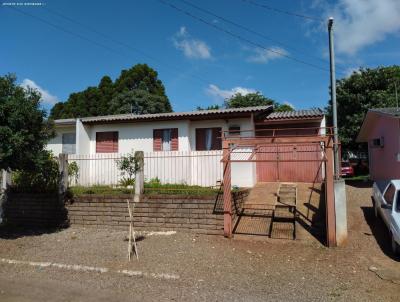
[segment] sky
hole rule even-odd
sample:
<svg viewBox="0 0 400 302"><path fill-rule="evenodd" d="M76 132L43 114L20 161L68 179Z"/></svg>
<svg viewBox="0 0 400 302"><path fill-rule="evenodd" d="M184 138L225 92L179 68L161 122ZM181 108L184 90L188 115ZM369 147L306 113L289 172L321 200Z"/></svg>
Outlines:
<svg viewBox="0 0 400 302"><path fill-rule="evenodd" d="M81 91L90 86L96 86L104 75L109 75L114 81L123 69L127 69L138 63L146 63L157 71L166 88L166 92L175 111L186 111L221 103L237 92L245 94L257 91L279 102L290 104L297 109L325 107L329 99L329 62L327 20L329 16L334 16L334 33L337 79L347 77L356 69L400 64L400 0L339 0L333 1L311 0L173 0L97 1L55 0L42 2L0 2L0 75L15 72L19 85L37 88L42 94L42 105L48 111L57 101L66 101L71 93Z"/></svg>

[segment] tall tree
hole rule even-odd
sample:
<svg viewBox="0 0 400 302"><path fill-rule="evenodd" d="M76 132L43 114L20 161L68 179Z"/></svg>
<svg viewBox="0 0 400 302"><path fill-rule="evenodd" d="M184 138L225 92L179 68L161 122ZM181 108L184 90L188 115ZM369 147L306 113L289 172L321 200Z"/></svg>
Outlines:
<svg viewBox="0 0 400 302"><path fill-rule="evenodd" d="M120 76L113 82L109 76L104 76L97 87L89 87L83 91L71 94L66 103L57 103L51 110L50 117L53 119L105 115L124 113L131 113L131 106L136 108L134 112L138 114L149 113L172 112L172 107L165 93L165 88L158 76L156 71L145 64L138 64L127 70L122 70Z"/></svg>
<svg viewBox="0 0 400 302"><path fill-rule="evenodd" d="M400 92L400 66L390 66L388 67L379 67L374 69L362 68L355 72L349 77L337 81L337 103L339 134L343 149L354 150L367 150L366 144L359 144L355 142L357 136L366 113L370 108L389 107L396 106L395 93L395 85L397 82L397 88ZM328 123L332 125L332 112L331 101L327 108Z"/></svg>
<svg viewBox="0 0 400 302"><path fill-rule="evenodd" d="M224 104L226 108L236 108L256 106L262 106L273 105L275 111L293 111L294 109L289 105L285 104L281 104L265 96L258 92L252 93L244 95L240 93L235 94L230 98L226 100Z"/></svg>
<svg viewBox="0 0 400 302"><path fill-rule="evenodd" d="M124 113L143 114L155 113L166 112L171 112L171 107L165 101L165 97L149 93L149 92L145 90L133 89L135 90L125 91L119 93L111 100L110 107L110 111L116 114Z"/></svg>
<svg viewBox="0 0 400 302"><path fill-rule="evenodd" d="M44 110L40 109L40 101L41 95L35 90L22 88L16 84L16 78L13 74L0 77L0 169L10 170L19 170L21 169L32 170L37 162L43 157L45 145L50 138L54 136L54 131L51 124L46 118L46 114Z"/></svg>

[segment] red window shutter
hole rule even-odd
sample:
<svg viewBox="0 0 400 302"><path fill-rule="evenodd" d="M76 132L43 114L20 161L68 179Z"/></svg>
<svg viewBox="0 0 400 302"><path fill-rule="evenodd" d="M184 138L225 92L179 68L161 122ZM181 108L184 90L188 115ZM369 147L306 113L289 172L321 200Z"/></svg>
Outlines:
<svg viewBox="0 0 400 302"><path fill-rule="evenodd" d="M96 153L117 153L118 151L118 132L96 132Z"/></svg>
<svg viewBox="0 0 400 302"><path fill-rule="evenodd" d="M178 151L179 149L179 143L178 132L178 128L172 128L171 131L171 151Z"/></svg>
<svg viewBox="0 0 400 302"><path fill-rule="evenodd" d="M203 128L196 128L196 150L199 151L205 150L206 147L205 142L205 129Z"/></svg>
<svg viewBox="0 0 400 302"><path fill-rule="evenodd" d="M153 132L153 151L162 151L162 136L163 134L162 129L154 129Z"/></svg>
<svg viewBox="0 0 400 302"><path fill-rule="evenodd" d="M222 148L222 139L221 137L222 133L222 129L220 128L212 128L212 150L221 150Z"/></svg>

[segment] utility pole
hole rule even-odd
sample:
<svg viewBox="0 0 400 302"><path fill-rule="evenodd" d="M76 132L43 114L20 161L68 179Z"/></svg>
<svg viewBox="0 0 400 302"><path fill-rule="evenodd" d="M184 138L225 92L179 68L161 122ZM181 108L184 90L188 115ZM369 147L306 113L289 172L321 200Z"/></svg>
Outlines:
<svg viewBox="0 0 400 302"><path fill-rule="evenodd" d="M337 113L336 90L335 62L334 53L333 25L334 20L331 16L328 21L329 44L330 66L330 77L331 91L332 111L333 115L334 147L334 167L335 179L340 179L340 173L339 169L340 165L339 163L338 136Z"/></svg>

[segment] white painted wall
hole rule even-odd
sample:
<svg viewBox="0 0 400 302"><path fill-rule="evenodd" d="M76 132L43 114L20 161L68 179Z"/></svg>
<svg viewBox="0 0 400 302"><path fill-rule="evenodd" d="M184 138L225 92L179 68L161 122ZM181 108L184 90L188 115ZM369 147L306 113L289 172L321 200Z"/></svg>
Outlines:
<svg viewBox="0 0 400 302"><path fill-rule="evenodd" d="M153 152L153 130L156 129L178 128L179 147L179 151L189 151L190 148L188 136L189 132L189 121L161 121L159 122L148 122L126 123L114 124L92 125L89 130L90 144L90 153L92 154L96 153L96 132L111 131L118 131L119 140L118 145L118 153L129 153L133 150L136 151Z"/></svg>
<svg viewBox="0 0 400 302"><path fill-rule="evenodd" d="M180 183L184 182L189 184L205 186L215 185L217 180L222 180L222 165L220 161L222 157L222 151L212 151L215 156L208 158L203 156L199 157L200 153L209 151L190 152L195 150L196 128L221 127L223 131L227 131L230 126L240 126L241 130L254 130L252 118L240 118L242 119L190 121L189 120L177 121L143 122L94 125L85 125L78 119L76 123L76 148L78 156L69 158L77 161L81 168L82 184L116 184L120 176L114 162L114 158L133 151L142 151L147 152L149 156L157 156L161 159L153 160L148 160L147 179L158 177L164 182ZM179 146L179 152L192 155L192 159L184 158L174 159L166 157L166 152L153 152L153 129L178 128ZM243 163L232 163L232 185L243 187L252 187L256 181L256 168L254 163ZM118 131L118 154L96 154L96 133L104 131ZM54 154L59 154L62 150L61 134L74 129L73 125L67 129L57 128L59 139L54 141L53 146ZM253 132L243 132L241 136L252 136ZM232 156L250 156L250 152L246 154L237 154ZM95 160L91 160L92 155L101 156ZM221 153L221 158L217 155ZM239 150L242 152L247 150Z"/></svg>
<svg viewBox="0 0 400 302"><path fill-rule="evenodd" d="M68 126L56 127L56 136L49 141L46 147L46 149L52 152L54 156L58 156L62 151L62 135L65 133L75 133L75 125L70 125L72 126Z"/></svg>
<svg viewBox="0 0 400 302"><path fill-rule="evenodd" d="M89 154L90 152L90 127L86 125L83 124L80 119L76 119L76 153L79 154Z"/></svg>

